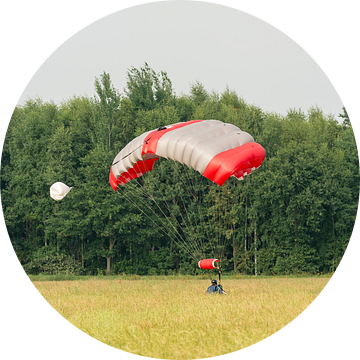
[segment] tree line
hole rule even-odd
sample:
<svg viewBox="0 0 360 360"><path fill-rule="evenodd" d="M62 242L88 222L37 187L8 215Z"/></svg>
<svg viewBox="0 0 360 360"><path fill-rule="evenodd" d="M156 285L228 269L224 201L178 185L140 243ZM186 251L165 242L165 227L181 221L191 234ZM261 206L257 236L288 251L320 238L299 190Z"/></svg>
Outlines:
<svg viewBox="0 0 360 360"><path fill-rule="evenodd" d="M355 138L345 107L338 117L324 114L320 108L312 107L306 112L300 109L289 109L286 115L264 112L261 108L247 103L235 92L227 88L223 93L208 92L200 82L193 83L188 94L177 95L165 71L157 73L145 63L143 67L128 69L126 76L127 83L123 93L113 86L109 74L104 73L94 80L95 95L91 97L74 97L57 104L33 98L14 109L4 143L1 165L1 198L6 225L12 244L20 262L29 274L47 273L102 274L106 273L151 274L200 273L194 255L221 256L223 271L259 275L332 272L336 269L345 251L352 232L358 207L359 187L359 165ZM252 135L266 150L266 157L261 167L241 181L231 178L221 188L190 169L163 159L155 163L153 171L137 181L114 192L108 181L110 166L117 153L136 136L161 126L196 119L214 119L233 124ZM57 202L49 197L49 187L58 180L75 188L61 201Z"/></svg>

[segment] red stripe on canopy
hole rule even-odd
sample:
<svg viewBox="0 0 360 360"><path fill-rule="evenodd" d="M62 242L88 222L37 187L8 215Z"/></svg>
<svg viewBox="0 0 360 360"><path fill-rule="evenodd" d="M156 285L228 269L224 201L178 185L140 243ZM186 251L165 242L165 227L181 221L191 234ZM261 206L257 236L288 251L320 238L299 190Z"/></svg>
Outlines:
<svg viewBox="0 0 360 360"><path fill-rule="evenodd" d="M152 154L156 155L157 145L160 138L165 134L169 132L183 127L189 125L199 122L201 122L204 120L193 120L191 121L185 122L172 125L163 130L155 130L150 133L144 141L144 144L142 150L142 154L143 156L147 154ZM148 141L146 140L149 139Z"/></svg>
<svg viewBox="0 0 360 360"><path fill-rule="evenodd" d="M229 177L233 175L239 178L243 176L245 172L250 175L252 168L259 168L265 157L265 150L261 145L254 142L250 142L243 145L220 153L213 157L207 166L203 174L207 178L221 186L222 186Z"/></svg>
<svg viewBox="0 0 360 360"><path fill-rule="evenodd" d="M115 190L113 191L117 191L117 189L118 185L124 185L131 180L141 176L148 171L151 171L155 162L159 158L153 158L143 161L139 160L134 164L133 168L128 169L128 171L123 173L118 177L120 178L116 178L112 171L112 167L110 170L109 180L111 187Z"/></svg>

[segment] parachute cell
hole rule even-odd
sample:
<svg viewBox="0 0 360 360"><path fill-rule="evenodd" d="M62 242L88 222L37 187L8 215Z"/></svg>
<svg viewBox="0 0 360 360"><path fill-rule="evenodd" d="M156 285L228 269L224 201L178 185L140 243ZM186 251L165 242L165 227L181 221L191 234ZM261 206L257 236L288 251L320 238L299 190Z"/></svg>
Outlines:
<svg viewBox="0 0 360 360"><path fill-rule="evenodd" d="M205 177L222 186L230 176L241 179L260 166L265 157L265 151L261 145L256 143L251 135L242 131L236 126L216 120L194 120L186 122L169 125L143 134L133 140L121 150L116 157L110 170L109 180L112 187L116 192L118 185L124 185L131 180L141 176L148 171L152 171L155 161L161 157L174 160L193 168Z"/></svg>

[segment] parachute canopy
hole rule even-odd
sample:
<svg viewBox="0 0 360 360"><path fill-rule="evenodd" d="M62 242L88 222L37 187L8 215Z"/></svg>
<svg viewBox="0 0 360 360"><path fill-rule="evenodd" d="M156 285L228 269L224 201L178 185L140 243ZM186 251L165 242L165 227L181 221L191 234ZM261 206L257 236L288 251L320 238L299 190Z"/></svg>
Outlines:
<svg viewBox="0 0 360 360"><path fill-rule="evenodd" d="M211 270L209 269L219 269L219 267L216 267L215 264L217 262L221 263L219 259L204 259L200 261L199 262L198 264L201 269Z"/></svg>
<svg viewBox="0 0 360 360"><path fill-rule="evenodd" d="M69 187L65 184L61 182L55 182L50 188L50 195L54 200L59 201L63 199L72 188L73 187Z"/></svg>
<svg viewBox="0 0 360 360"><path fill-rule="evenodd" d="M251 135L242 131L234 125L216 120L193 120L162 127L145 133L134 139L121 150L116 157L110 170L109 182L113 189L117 190L118 185L124 185L131 180L141 176L148 171L152 171L155 161L161 157L175 160L192 168L221 187L230 176L242 179L260 166L265 157L265 151L261 145L255 142Z"/></svg>

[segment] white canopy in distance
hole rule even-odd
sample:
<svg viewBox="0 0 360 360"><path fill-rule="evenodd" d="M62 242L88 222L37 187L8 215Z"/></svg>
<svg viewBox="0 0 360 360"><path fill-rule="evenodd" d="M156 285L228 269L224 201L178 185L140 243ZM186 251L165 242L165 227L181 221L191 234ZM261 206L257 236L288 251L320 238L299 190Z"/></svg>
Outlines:
<svg viewBox="0 0 360 360"><path fill-rule="evenodd" d="M50 195L54 200L59 201L63 199L72 188L73 187L69 187L65 184L61 182L55 182L50 188Z"/></svg>

